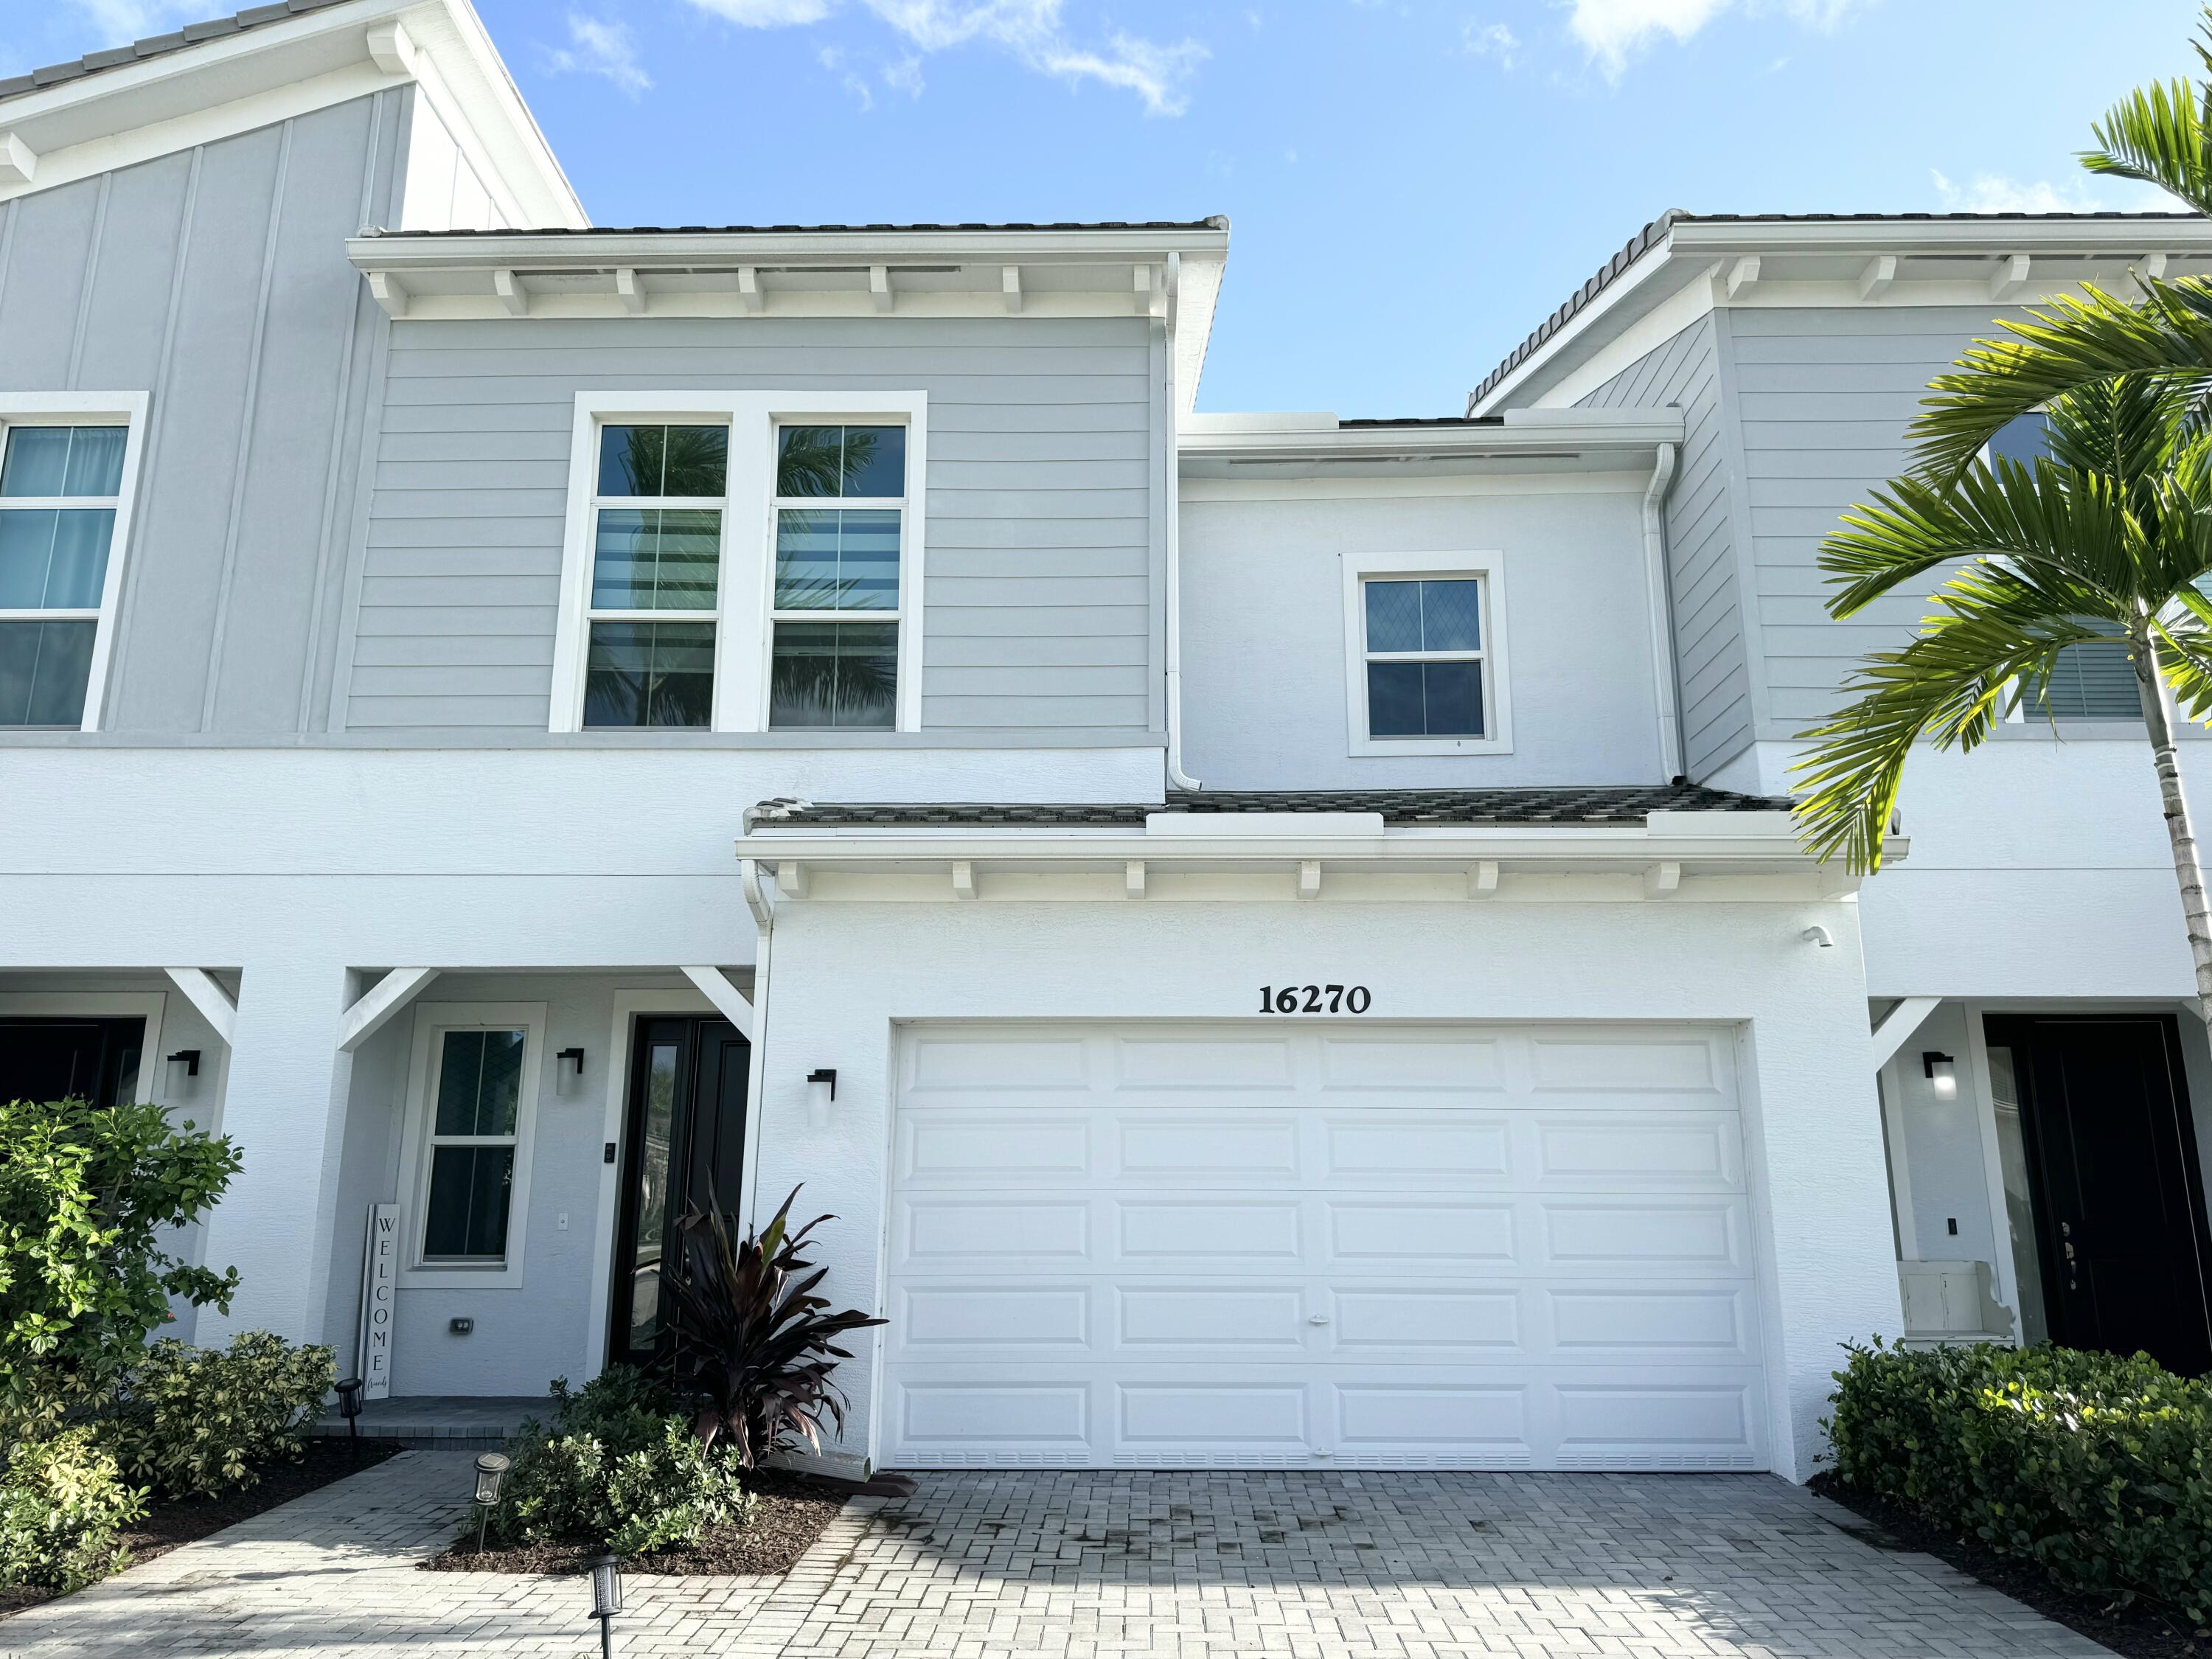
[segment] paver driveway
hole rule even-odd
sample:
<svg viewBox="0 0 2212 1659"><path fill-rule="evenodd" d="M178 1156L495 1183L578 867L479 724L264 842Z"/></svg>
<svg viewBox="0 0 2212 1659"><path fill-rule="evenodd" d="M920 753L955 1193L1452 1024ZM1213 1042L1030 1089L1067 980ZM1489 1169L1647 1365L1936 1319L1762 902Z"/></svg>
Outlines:
<svg viewBox="0 0 2212 1659"><path fill-rule="evenodd" d="M930 1474L910 1499L855 1502L788 1579L629 1580L630 1612L617 1627L625 1656L709 1652L746 1659L1170 1656L1173 1659L1265 1654L1297 1659L1441 1659L1444 1656L1761 1656L1777 1659L2031 1659L2105 1651L1929 1559L1875 1548L1836 1524L1850 1517L1778 1480L1759 1476L1133 1474ZM414 1452L75 1596L0 1623L0 1654L49 1659L67 1656L587 1655L597 1649L580 1583L418 1572L413 1564L443 1543L466 1508L467 1455Z"/></svg>

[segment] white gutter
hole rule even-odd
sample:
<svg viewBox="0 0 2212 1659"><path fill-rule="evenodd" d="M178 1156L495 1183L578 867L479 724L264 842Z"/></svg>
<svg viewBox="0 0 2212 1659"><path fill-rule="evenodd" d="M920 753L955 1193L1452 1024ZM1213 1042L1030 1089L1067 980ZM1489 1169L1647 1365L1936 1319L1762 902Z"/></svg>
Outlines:
<svg viewBox="0 0 2212 1659"><path fill-rule="evenodd" d="M1176 354L1181 255L1170 252L1168 262L1164 352L1167 378L1165 389L1171 440L1164 467L1166 501L1165 527L1165 716L1168 735L1166 773L1170 787L1193 793L1202 789L1202 783L1187 775L1182 765L1182 727L1180 567L1180 408L1176 380Z"/></svg>
<svg viewBox="0 0 2212 1659"><path fill-rule="evenodd" d="M1683 773L1682 735L1676 694L1671 580L1668 564L1663 508L1677 469L1677 447L1671 442L1659 445L1656 464L1643 501L1644 532L1651 622L1656 719L1662 778L1669 781Z"/></svg>

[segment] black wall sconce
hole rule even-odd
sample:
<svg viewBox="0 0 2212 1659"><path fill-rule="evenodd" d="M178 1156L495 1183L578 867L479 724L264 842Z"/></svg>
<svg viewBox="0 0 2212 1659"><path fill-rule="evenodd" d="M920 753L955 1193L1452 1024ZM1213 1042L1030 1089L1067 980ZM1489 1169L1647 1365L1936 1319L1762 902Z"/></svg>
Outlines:
<svg viewBox="0 0 2212 1659"><path fill-rule="evenodd" d="M1923 1074L1933 1084L1933 1092L1939 1098L1948 1099L1955 1097L1958 1091L1954 1057L1939 1052L1926 1051L1923 1053Z"/></svg>
<svg viewBox="0 0 2212 1659"><path fill-rule="evenodd" d="M586 1050L580 1047L570 1047L557 1052L555 1057L556 1068L556 1085L557 1093L565 1096L580 1083L584 1067Z"/></svg>
<svg viewBox="0 0 2212 1659"><path fill-rule="evenodd" d="M194 1079L199 1075L201 1050L195 1048L186 1048L172 1053L166 1057L166 1063L172 1066L183 1066L185 1077Z"/></svg>
<svg viewBox="0 0 2212 1659"><path fill-rule="evenodd" d="M830 1121L830 1108L836 1098L836 1073L834 1068L822 1068L811 1072L806 1079L809 1124L815 1128L826 1127Z"/></svg>

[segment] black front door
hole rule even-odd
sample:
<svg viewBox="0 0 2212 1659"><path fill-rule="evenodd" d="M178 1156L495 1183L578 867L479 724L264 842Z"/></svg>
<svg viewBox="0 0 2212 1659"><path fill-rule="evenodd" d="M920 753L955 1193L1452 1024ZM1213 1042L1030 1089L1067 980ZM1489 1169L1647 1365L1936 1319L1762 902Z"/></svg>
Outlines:
<svg viewBox="0 0 2212 1659"><path fill-rule="evenodd" d="M731 1024L717 1018L647 1016L638 1019L634 1036L611 1304L610 1361L644 1366L664 1347L661 1278L664 1262L672 1260L678 1224L690 1208L718 1208L733 1219L741 1199L750 1045Z"/></svg>
<svg viewBox="0 0 2212 1659"><path fill-rule="evenodd" d="M76 1097L99 1106L113 1106L136 1082L140 1066L143 1021L139 1018L0 1018L0 1099L46 1103Z"/></svg>
<svg viewBox="0 0 2212 1659"><path fill-rule="evenodd" d="M1989 1042L2011 1048L2018 1085L2051 1340L2063 1346L2126 1353L2145 1351L2171 1370L2191 1376L2212 1371L2212 1238L2208 1238L2203 1184L2175 1023L2164 1016L1992 1016L1986 1021Z"/></svg>

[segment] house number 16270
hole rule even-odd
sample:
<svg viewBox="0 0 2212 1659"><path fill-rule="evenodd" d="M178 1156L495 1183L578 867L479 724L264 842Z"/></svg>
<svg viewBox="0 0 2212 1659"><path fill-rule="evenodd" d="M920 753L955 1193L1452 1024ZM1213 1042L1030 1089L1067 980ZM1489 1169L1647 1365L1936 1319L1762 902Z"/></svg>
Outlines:
<svg viewBox="0 0 2212 1659"><path fill-rule="evenodd" d="M1371 1004L1371 994L1365 986L1311 985L1261 988L1261 1012L1278 1014L1310 1014L1348 1012L1356 1015L1366 1013Z"/></svg>

